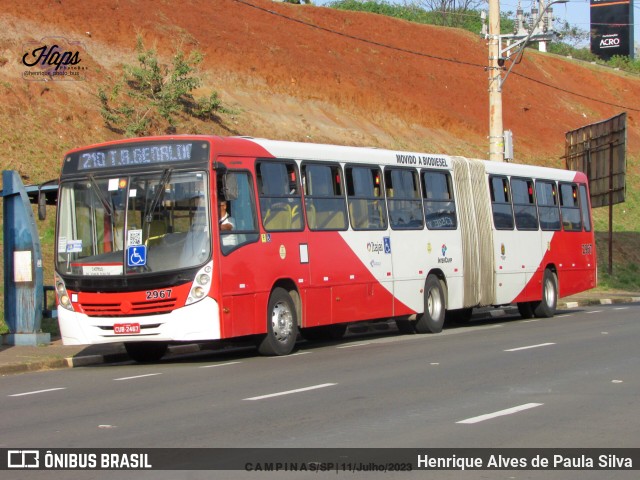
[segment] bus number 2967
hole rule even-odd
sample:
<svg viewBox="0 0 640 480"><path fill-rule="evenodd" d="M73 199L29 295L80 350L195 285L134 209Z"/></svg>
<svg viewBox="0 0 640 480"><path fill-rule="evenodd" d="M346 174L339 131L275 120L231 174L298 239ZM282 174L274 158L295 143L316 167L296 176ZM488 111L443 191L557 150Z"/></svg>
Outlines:
<svg viewBox="0 0 640 480"><path fill-rule="evenodd" d="M146 300L152 300L170 298L171 296L172 290L170 289L165 289L163 290L154 290L146 291Z"/></svg>

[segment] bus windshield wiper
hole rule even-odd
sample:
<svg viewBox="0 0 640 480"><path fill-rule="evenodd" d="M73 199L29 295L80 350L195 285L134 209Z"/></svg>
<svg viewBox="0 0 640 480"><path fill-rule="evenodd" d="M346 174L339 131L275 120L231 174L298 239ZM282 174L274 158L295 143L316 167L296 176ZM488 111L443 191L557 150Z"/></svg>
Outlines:
<svg viewBox="0 0 640 480"><path fill-rule="evenodd" d="M147 210L146 208L144 216L147 222L151 222L153 213L155 210L161 198L164 193L165 188L169 181L171 177L172 172L173 168L169 168L164 170L163 175L158 185L158 188Z"/></svg>
<svg viewBox="0 0 640 480"><path fill-rule="evenodd" d="M93 174L90 174L89 177L91 183L95 190L96 195L102 204L105 209L107 214L111 217L113 216L113 208L106 198L104 196L101 190L99 185L94 178Z"/></svg>

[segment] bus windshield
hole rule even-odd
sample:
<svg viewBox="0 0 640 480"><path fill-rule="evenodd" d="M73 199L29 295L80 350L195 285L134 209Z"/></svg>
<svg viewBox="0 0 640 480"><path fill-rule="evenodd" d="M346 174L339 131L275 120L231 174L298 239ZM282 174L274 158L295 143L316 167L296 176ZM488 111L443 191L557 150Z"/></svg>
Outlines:
<svg viewBox="0 0 640 480"><path fill-rule="evenodd" d="M58 230L56 264L59 273L84 276L104 276L141 275L195 267L207 261L211 253L209 199L206 172L176 172L168 168L151 174L97 176L91 175L79 180L69 180L61 184L58 211Z"/></svg>

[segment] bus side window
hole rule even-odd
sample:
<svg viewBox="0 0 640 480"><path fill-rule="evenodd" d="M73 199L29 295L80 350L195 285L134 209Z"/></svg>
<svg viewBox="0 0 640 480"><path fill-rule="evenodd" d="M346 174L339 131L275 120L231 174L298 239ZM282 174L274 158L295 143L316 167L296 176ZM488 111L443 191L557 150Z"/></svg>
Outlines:
<svg viewBox="0 0 640 480"><path fill-rule="evenodd" d="M514 230L514 222L509 184L508 178L501 176L492 176L489 178L490 186L490 191L493 215L495 228L501 230Z"/></svg>
<svg viewBox="0 0 640 480"><path fill-rule="evenodd" d="M582 227L578 196L578 188L576 184L566 184L560 183L560 202L563 227L565 231L581 231Z"/></svg>
<svg viewBox="0 0 640 480"><path fill-rule="evenodd" d="M535 184L536 188L536 197L541 229L545 231L555 231L560 230L561 226L559 209L558 208L557 188L555 182L551 181L545 181L537 180Z"/></svg>
<svg viewBox="0 0 640 480"><path fill-rule="evenodd" d="M351 225L354 230L386 230L387 226L386 215L386 211L384 207L384 199L382 195L382 182L380 169L376 167L356 166L347 166L345 172L347 185L348 207L351 221Z"/></svg>
<svg viewBox="0 0 640 480"><path fill-rule="evenodd" d="M302 174L305 198L305 205L308 225L311 230L347 230L347 213L341 170L339 165L309 163L302 165Z"/></svg>
<svg viewBox="0 0 640 480"><path fill-rule="evenodd" d="M220 238L221 250L225 255L243 245L255 242L259 239L258 226L256 216L255 199L252 179L249 172L241 171L231 171L226 175L235 175L238 193L237 198L227 201L229 217L232 217L234 226L232 230L220 230ZM219 200L224 200L222 193L218 193Z"/></svg>
<svg viewBox="0 0 640 480"><path fill-rule="evenodd" d="M446 172L430 170L421 171L423 190L423 197L426 225L429 230L453 229L457 229L457 220L456 209L450 173Z"/></svg>
<svg viewBox="0 0 640 480"><path fill-rule="evenodd" d="M538 216L535 201L533 180L529 179L511 178L511 184L516 228L519 230L538 230Z"/></svg>
<svg viewBox="0 0 640 480"><path fill-rule="evenodd" d="M394 229L411 229L418 230L423 228L424 220L422 209L422 202L420 199L420 189L416 170L409 169L390 168L386 168L384 173L385 175L385 184L387 196L387 202L391 227Z"/></svg>
<svg viewBox="0 0 640 480"><path fill-rule="evenodd" d="M266 231L301 231L303 227L303 221L300 191L298 184L297 168L295 162L282 160L278 161L258 161L256 168L260 200L260 207L263 225Z"/></svg>
<svg viewBox="0 0 640 480"><path fill-rule="evenodd" d="M582 219L585 231L591 231L591 225L590 206L586 186L582 184L579 185L580 195L580 206L582 215Z"/></svg>

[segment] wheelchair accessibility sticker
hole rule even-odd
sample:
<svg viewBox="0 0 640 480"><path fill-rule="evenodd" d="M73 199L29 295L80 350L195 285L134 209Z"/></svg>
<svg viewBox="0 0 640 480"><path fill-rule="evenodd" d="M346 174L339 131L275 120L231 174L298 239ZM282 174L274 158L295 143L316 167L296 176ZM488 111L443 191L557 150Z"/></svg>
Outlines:
<svg viewBox="0 0 640 480"><path fill-rule="evenodd" d="M127 247L127 267L134 267L145 266L147 259L146 260L147 255L146 246L144 245L135 245Z"/></svg>

